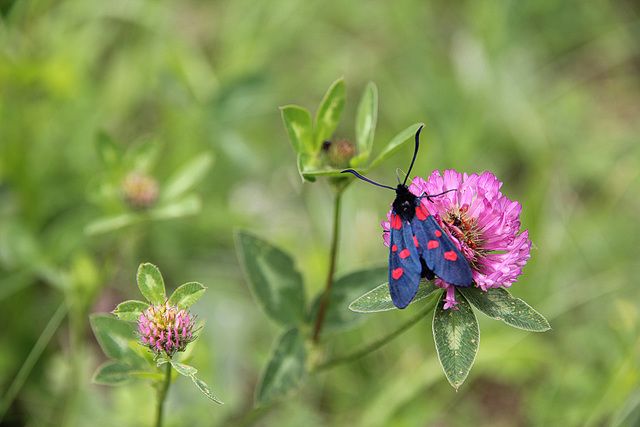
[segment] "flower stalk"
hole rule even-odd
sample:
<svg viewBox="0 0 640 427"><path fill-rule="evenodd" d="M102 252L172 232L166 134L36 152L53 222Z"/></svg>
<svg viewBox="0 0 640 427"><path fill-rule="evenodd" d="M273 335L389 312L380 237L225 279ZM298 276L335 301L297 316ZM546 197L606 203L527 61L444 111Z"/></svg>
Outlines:
<svg viewBox="0 0 640 427"><path fill-rule="evenodd" d="M337 258L338 247L340 228L341 204L341 200L344 187L335 193L334 207L333 224L332 237L330 249L330 255L329 268L325 288L316 319L313 336L313 342L318 343L323 324L325 315L329 305L331 293L333 285Z"/></svg>
<svg viewBox="0 0 640 427"><path fill-rule="evenodd" d="M163 422L163 408L166 397L170 383L171 379L171 364L166 362L165 367L165 377L163 382L160 385L159 383L157 404L156 411L156 427L161 427Z"/></svg>
<svg viewBox="0 0 640 427"><path fill-rule="evenodd" d="M431 297L424 308L420 312L403 323L382 337L370 343L364 347L342 356L337 357L326 362L322 363L315 367L314 371L317 372L332 368L338 365L348 363L359 359L377 350L397 337L407 330L434 310L440 298Z"/></svg>

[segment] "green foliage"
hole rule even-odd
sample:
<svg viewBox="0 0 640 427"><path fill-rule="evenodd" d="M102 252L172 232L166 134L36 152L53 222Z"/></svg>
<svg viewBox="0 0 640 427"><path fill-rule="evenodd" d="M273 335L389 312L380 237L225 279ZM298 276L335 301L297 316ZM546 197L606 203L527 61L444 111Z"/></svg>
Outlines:
<svg viewBox="0 0 640 427"><path fill-rule="evenodd" d="M180 309L186 309L200 299L206 289L202 284L195 282L189 282L191 283L186 283L177 288L168 300L169 305L178 307Z"/></svg>
<svg viewBox="0 0 640 427"><path fill-rule="evenodd" d="M284 326L301 323L304 318L305 294L301 275L294 267L293 259L289 255L262 239L243 231L238 231L236 235L238 253L248 281L251 286L257 301L270 318Z"/></svg>
<svg viewBox="0 0 640 427"><path fill-rule="evenodd" d="M475 361L478 350L480 338L480 332L476 317L469 303L456 291L457 310L444 309L445 302L443 297L435 309L432 327L436 348L441 365L450 384L458 390L467 377Z"/></svg>
<svg viewBox="0 0 640 427"><path fill-rule="evenodd" d="M198 389L210 399L216 403L223 404L217 397L215 397L208 386L201 380L194 375L199 371L191 366L177 362L172 360L170 361L171 365L176 371L182 375L190 378L194 383Z"/></svg>
<svg viewBox="0 0 640 427"><path fill-rule="evenodd" d="M157 267L149 263L144 263L139 266L137 274L137 280L138 288L146 299L152 304L156 305L163 304L166 298L166 294L164 281L160 272Z"/></svg>
<svg viewBox="0 0 640 427"><path fill-rule="evenodd" d="M369 269L357 271L337 278L335 282L333 291L331 292L329 305L324 320L324 332L338 332L354 328L358 326L364 322L365 317L352 312L348 309L350 302L364 291L371 288L371 285L383 281L388 275L388 268L383 268ZM318 295L310 313L310 318L315 319L318 313L318 309L321 301L322 295Z"/></svg>
<svg viewBox="0 0 640 427"><path fill-rule="evenodd" d="M314 124L311 121L311 114L303 107L291 105L280 108L284 126L292 146L297 154L298 170L303 180L314 182L318 176L346 178L340 174L342 169L335 169L329 165L323 165L321 160L322 143L332 138L341 118L346 99L346 89L344 79L340 78L330 86L320 104L317 111ZM417 130L423 124L419 123L407 128L391 140L369 167L365 166L371 154L377 121L378 105L378 96L377 87L373 82L369 82L366 87L358 106L355 124L355 142L356 152L348 160L347 165L352 168L357 168L364 172L378 165L395 153L404 143L410 141ZM342 185L337 189L344 189Z"/></svg>
<svg viewBox="0 0 640 427"><path fill-rule="evenodd" d="M470 302L477 308L486 315L492 318L500 320L511 326L528 331L538 332L542 332L552 329L546 319L527 304L519 298L514 298L506 289L502 288L488 289L487 291L483 291L477 288L471 287L469 288L461 288L460 291L465 297Z"/></svg>
<svg viewBox="0 0 640 427"><path fill-rule="evenodd" d="M141 357L132 348L132 344L136 342L135 329L133 325L115 318L109 315L91 315L90 320L91 327L96 338L104 354L115 361L123 363L140 370L146 366L146 361Z"/></svg>
<svg viewBox="0 0 640 427"><path fill-rule="evenodd" d="M315 302L325 282L331 199L321 178L315 186L300 185L288 134L279 119L278 106L293 102L308 107L308 130L329 84L343 74L347 85L343 116L333 135L350 138L371 80L380 92L374 144L367 161L352 159L355 168L381 183L395 183L395 168L409 165L414 126L405 132L408 142L383 164L375 162L386 145L413 122L424 122L421 151L413 171L419 176L450 168L471 173L489 170L505 182L500 191L523 204L522 224L537 247L510 292L542 313L554 327L551 333L531 334L477 314L484 342L466 383L455 394L443 376L424 320L371 355L307 379L299 393L265 411L261 419L244 423L283 427L304 425L595 426L637 425L639 410L640 322L638 193L640 84L637 78L637 9L632 2L580 1L492 2L364 2L281 0L271 4L242 1L22 1L0 4L0 306L4 317L0 345L0 425L149 425L154 394L144 380L109 389L90 383L91 373L104 361L89 329L89 313L112 310L118 301L144 299L131 283L139 263L148 260L161 267L170 293L175 279L202 281L209 288L196 306L198 318L206 322L193 361L179 360L199 368L201 376L224 391L225 405L213 408L188 381L173 382L166 425L231 425L253 404L253 389L271 356L272 342L284 332L257 309L235 256L233 228L247 229L290 251L305 282L308 300ZM394 195L379 188L353 185L344 192L337 276L387 261L379 225ZM357 316L366 319L366 326L327 338L317 351L308 351L308 363L346 353L382 336L417 313L427 298L404 310ZM122 179L136 167L141 167L158 182L158 203L147 209L131 208L118 190ZM161 200L172 175L203 154L215 160L201 180L171 203ZM105 152L97 147L100 131L109 138ZM156 148L135 160L145 142ZM298 329L307 340L309 324Z"/></svg>
<svg viewBox="0 0 640 427"><path fill-rule="evenodd" d="M120 319L125 321L132 322L137 321L144 310L146 310L149 306L149 304L144 302L133 300L129 300L118 304L116 308L111 312L115 315Z"/></svg>
<svg viewBox="0 0 640 427"><path fill-rule="evenodd" d="M349 304L349 309L355 312L366 313L371 313L398 309L393 303L389 290L389 283L387 282L380 285L354 300ZM417 293L410 303L410 305L429 296L438 289L432 281L428 282L421 280Z"/></svg>
<svg viewBox="0 0 640 427"><path fill-rule="evenodd" d="M278 340L269 363L264 372L256 393L256 402L259 404L268 404L280 399L298 388L305 375L306 369L306 355L303 338L297 328L292 328L285 332Z"/></svg>

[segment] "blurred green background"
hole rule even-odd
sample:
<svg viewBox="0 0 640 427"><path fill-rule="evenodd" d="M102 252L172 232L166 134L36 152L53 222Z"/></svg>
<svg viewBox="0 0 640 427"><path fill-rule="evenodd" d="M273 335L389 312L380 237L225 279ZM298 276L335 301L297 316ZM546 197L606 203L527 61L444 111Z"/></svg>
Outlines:
<svg viewBox="0 0 640 427"><path fill-rule="evenodd" d="M326 182L301 183L277 107L292 103L314 110L332 81L344 75L347 85L347 106L337 134L352 139L356 104L368 80L377 83L380 102L375 150L411 123L423 122L422 147L414 172L425 177L434 169L493 173L503 182L502 193L523 204L522 223L536 246L520 280L510 290L546 316L554 330L541 334L526 333L479 315L482 337L478 358L464 386L456 393L447 382L437 360L429 323L419 324L387 346L359 361L307 379L303 389L256 420L261 426L542 426L635 425L640 419L640 343L638 331L640 107L640 7L633 1L377 1L279 1L1 0L0 5L0 201L0 397L7 410L2 425L150 425L155 394L143 381L116 389L90 384L91 373L105 359L88 326L88 313L110 311L123 299L141 299L134 280L138 263L151 261L161 269L169 292L186 281L201 281L209 289L192 310L206 323L192 363L226 406L215 406L182 377L172 386L167 403L167 425L223 425L246 412L252 403L253 391L278 330L255 305L239 268L233 241L233 228L246 228L293 253L313 295L323 287L328 259L332 195ZM135 215L104 182L117 182L129 163L106 167L95 146L107 134L126 152L150 146L156 150L144 166L160 187L192 159L213 159L210 170L190 188L190 200L155 218ZM386 264L380 225L394 194L357 182L345 192L338 273ZM362 327L341 335L325 335L330 352L342 353L383 334L418 310L414 308L372 315ZM413 152L408 145L369 177L393 185L396 167L406 168ZM132 222L126 226L88 234L87 226L121 214Z"/></svg>

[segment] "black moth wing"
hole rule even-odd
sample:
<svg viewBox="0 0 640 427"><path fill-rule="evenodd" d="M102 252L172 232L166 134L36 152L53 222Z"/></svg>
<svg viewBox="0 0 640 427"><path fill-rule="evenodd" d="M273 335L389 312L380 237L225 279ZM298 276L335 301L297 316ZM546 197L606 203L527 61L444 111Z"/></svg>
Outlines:
<svg viewBox="0 0 640 427"><path fill-rule="evenodd" d="M473 283L472 271L466 259L453 243L434 218L428 212L424 207L416 204L416 213L411 220L411 227L417 240L419 246L418 250L428 269L441 279L453 285L463 287L468 287Z"/></svg>
<svg viewBox="0 0 640 427"><path fill-rule="evenodd" d="M392 300L395 306L401 309L405 308L411 302L418 290L422 269L422 264L414 238L410 220L404 220L393 210L390 225L389 278L389 287Z"/></svg>

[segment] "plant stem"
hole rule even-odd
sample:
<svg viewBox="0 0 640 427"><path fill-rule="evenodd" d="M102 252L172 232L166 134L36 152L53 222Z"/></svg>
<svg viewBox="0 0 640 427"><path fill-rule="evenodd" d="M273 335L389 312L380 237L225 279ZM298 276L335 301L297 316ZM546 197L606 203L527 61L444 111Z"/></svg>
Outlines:
<svg viewBox="0 0 640 427"><path fill-rule="evenodd" d="M341 188L335 194L332 237L330 251L330 258L329 269L325 289L316 319L313 336L313 342L317 344L321 332L326 312L329 305L330 297L333 284L337 257L340 226L341 200L343 190Z"/></svg>
<svg viewBox="0 0 640 427"><path fill-rule="evenodd" d="M59 306L55 312L50 318L47 324L25 360L13 381L0 400L0 422L23 386L30 374L32 370L67 313L69 308L67 304L63 301Z"/></svg>
<svg viewBox="0 0 640 427"><path fill-rule="evenodd" d="M337 365L352 362L378 349L400 335L401 334L415 324L433 310L440 299L434 296L440 294L435 294L431 296L427 304L418 314L404 322L391 332L362 348L343 356L340 356L314 367L313 372L317 372L328 369Z"/></svg>
<svg viewBox="0 0 640 427"><path fill-rule="evenodd" d="M166 369L165 378L163 382L158 390L158 398L156 416L156 427L161 427L163 420L163 409L164 403L168 390L170 384L171 374L171 363L166 363Z"/></svg>

